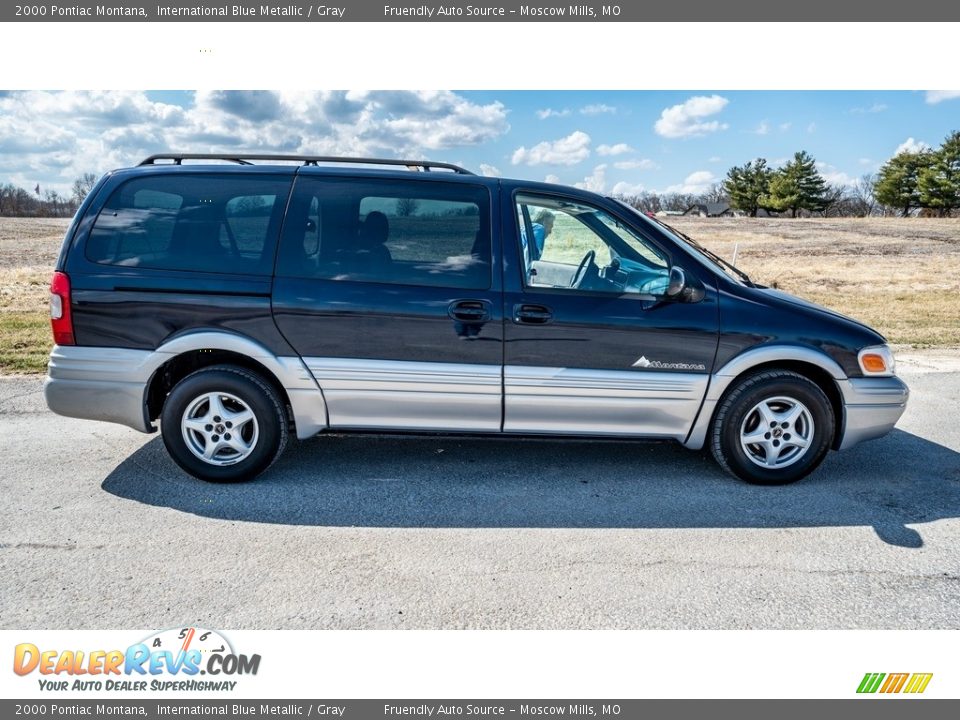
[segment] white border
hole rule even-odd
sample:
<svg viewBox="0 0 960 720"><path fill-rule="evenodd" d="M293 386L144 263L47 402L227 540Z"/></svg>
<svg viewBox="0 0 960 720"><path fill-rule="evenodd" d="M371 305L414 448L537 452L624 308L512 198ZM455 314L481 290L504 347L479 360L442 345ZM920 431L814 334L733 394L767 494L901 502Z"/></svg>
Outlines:
<svg viewBox="0 0 960 720"><path fill-rule="evenodd" d="M957 23L303 23L47 23L5 23L0 48L0 66L7 68L0 89L498 89L957 89Z"/></svg>
<svg viewBox="0 0 960 720"><path fill-rule="evenodd" d="M865 672L932 672L934 676L922 698L960 698L960 681L956 672L956 633L950 631L335 631L224 631L237 653L262 655L259 674L242 678L234 693L152 693L153 697L231 698L500 698L504 699L763 698L853 698ZM15 643L30 642L42 650L121 650L149 635L150 630L131 631L0 631L0 696L7 698L87 699L140 697L121 693L42 693L37 686L38 672L20 678L11 672ZM190 679L181 675L159 679Z"/></svg>

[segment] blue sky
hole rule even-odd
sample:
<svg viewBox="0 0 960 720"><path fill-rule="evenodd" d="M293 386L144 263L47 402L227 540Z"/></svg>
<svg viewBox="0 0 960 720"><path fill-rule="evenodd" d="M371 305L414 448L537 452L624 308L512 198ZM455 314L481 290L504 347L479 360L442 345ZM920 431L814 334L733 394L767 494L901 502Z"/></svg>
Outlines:
<svg viewBox="0 0 960 720"><path fill-rule="evenodd" d="M960 129L960 92L878 91L709 91L607 91L271 92L265 91L159 92L0 92L0 181L66 190L76 175L130 165L152 152L233 150L426 157L460 163L477 172L581 185L601 192L697 192L722 178L729 167L762 156L776 166L800 149L811 153L830 182L848 183L865 173L874 171L900 148L939 144L949 131Z"/></svg>

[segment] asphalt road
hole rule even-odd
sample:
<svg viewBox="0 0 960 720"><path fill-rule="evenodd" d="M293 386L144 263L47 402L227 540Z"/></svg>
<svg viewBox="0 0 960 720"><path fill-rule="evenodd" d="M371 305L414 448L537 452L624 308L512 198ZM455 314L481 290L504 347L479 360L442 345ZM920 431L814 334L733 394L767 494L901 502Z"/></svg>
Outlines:
<svg viewBox="0 0 960 720"><path fill-rule="evenodd" d="M163 628L191 622L214 628L959 628L960 615L960 371L914 363L902 371L913 392L909 409L894 434L843 453L832 453L818 472L794 486L758 489L723 475L706 456L669 445L543 441L324 437L293 445L265 477L241 486L216 486L197 481L181 473L166 456L161 439L116 426L61 418L46 411L38 378L0 380L0 578L0 628Z"/></svg>

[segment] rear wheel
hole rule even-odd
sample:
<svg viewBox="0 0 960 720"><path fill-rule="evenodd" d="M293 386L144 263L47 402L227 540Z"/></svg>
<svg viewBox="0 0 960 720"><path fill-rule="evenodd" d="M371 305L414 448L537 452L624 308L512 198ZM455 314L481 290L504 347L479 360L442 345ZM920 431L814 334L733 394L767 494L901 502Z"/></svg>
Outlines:
<svg viewBox="0 0 960 720"><path fill-rule="evenodd" d="M169 454L180 467L195 477L212 482L234 482L252 479L265 470L279 457L286 445L288 428L284 403L274 388L258 374L229 364L200 369L176 384L165 401L161 416L162 435Z"/></svg>
<svg viewBox="0 0 960 720"><path fill-rule="evenodd" d="M771 370L748 377L731 389L721 402L713 422L710 445L713 456L725 470L750 483L769 485L784 484L796 481L813 471L823 461L834 435L835 419L831 404L822 389L806 377L790 371Z"/></svg>

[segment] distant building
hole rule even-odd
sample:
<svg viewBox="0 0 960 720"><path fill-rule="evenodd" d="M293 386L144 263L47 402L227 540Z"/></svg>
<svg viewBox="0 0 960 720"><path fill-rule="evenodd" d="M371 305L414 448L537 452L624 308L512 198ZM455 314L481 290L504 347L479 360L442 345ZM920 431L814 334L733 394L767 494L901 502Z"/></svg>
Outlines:
<svg viewBox="0 0 960 720"><path fill-rule="evenodd" d="M732 208L728 202L709 202L707 203L700 203L692 205L683 212L683 215L689 216L712 217L741 217L743 213Z"/></svg>

